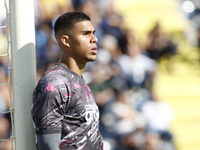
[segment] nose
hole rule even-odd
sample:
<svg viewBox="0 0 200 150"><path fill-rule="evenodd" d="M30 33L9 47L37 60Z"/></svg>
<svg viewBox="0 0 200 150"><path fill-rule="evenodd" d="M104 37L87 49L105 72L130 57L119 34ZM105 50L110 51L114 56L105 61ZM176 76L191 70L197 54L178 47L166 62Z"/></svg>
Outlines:
<svg viewBox="0 0 200 150"><path fill-rule="evenodd" d="M92 39L92 43L97 43L98 40L96 36L93 34Z"/></svg>

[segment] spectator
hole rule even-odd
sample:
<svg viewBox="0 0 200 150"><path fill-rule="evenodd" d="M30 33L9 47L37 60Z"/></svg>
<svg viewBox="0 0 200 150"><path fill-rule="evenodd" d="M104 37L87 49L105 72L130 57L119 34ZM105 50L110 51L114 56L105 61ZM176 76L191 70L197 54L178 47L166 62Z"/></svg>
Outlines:
<svg viewBox="0 0 200 150"><path fill-rule="evenodd" d="M168 57L168 59L176 53L177 45L172 42L172 40L161 32L160 24L158 23L156 23L152 30L150 32L148 36L148 38L144 49L145 49L148 56L153 59L157 61L160 61L161 57L165 55L169 56Z"/></svg>
<svg viewBox="0 0 200 150"><path fill-rule="evenodd" d="M142 113L146 119L147 121L147 132L156 134L162 138L164 140L172 141L172 136L170 132L170 128L171 124L175 117L174 112L171 106L167 103L162 101L154 94L152 97L152 100L150 100L143 105L142 108Z"/></svg>
<svg viewBox="0 0 200 150"><path fill-rule="evenodd" d="M10 117L9 111L8 113L5 112L9 110L10 104L10 99L9 94L8 85L1 85L0 88L0 139L5 139L9 138L11 130L11 126ZM0 70L1 74L0 75L0 84L6 83L7 81L7 75L4 67L1 64ZM6 147L10 146L10 143L5 141L0 141L0 150L6 150Z"/></svg>

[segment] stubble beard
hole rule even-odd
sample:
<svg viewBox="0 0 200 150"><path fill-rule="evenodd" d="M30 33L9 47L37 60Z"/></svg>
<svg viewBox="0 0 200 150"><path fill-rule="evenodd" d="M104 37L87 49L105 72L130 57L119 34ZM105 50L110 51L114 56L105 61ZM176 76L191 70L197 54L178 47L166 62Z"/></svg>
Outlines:
<svg viewBox="0 0 200 150"><path fill-rule="evenodd" d="M85 56L85 60L88 62L94 62L96 60L96 56L94 59L86 57Z"/></svg>

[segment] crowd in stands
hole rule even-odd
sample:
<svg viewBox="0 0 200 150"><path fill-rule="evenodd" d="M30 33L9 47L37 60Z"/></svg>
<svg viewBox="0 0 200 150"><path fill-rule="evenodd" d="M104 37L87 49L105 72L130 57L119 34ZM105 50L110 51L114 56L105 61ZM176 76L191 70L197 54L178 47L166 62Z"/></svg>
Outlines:
<svg viewBox="0 0 200 150"><path fill-rule="evenodd" d="M81 11L89 15L96 30L95 34L98 39L97 45L98 51L96 62L88 63L83 76L93 93L100 111L100 125L99 127L104 139L105 150L121 150L175 150L173 133L169 130L174 117L174 112L170 105L162 101L153 89L154 81L156 77L157 70L160 60L163 56L172 57L176 52L176 45L167 36L163 34L159 23L156 23L154 27L147 35L147 40L143 43L137 40L137 36L133 29L126 27L123 16L116 9L114 0L58 0L54 1L46 0L35 0L35 28L36 44L37 66L37 79L39 79L44 72L59 60L59 55L60 51L54 36L53 26L56 19L59 15L69 11ZM9 114L0 114L0 139L10 138L11 133L10 122L10 118ZM8 111L10 106L8 88L6 84L0 87L0 112ZM7 82L8 74L6 57L0 57L0 84ZM0 29L0 35L1 39L0 46L0 50L1 54L5 53L5 46L2 39L6 39L5 29ZM10 144L0 141L0 150L10 150ZM5 24L5 20L0 20L1 26Z"/></svg>

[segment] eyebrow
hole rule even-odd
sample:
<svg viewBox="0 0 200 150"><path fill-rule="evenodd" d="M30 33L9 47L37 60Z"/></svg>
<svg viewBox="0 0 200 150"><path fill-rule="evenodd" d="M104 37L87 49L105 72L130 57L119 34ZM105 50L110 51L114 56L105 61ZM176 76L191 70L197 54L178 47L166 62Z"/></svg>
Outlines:
<svg viewBox="0 0 200 150"><path fill-rule="evenodd" d="M87 33L93 33L93 34L97 31L95 30L84 30L80 32Z"/></svg>

